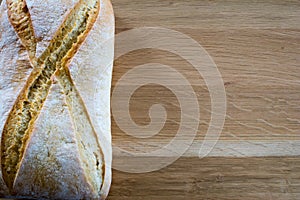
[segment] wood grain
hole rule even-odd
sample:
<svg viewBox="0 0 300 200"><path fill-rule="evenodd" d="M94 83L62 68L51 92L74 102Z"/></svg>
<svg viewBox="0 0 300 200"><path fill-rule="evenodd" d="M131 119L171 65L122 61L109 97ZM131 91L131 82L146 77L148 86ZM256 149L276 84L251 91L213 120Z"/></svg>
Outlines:
<svg viewBox="0 0 300 200"><path fill-rule="evenodd" d="M119 80L129 71L140 65L148 63L160 63L170 66L180 72L191 84L197 96L200 110L200 124L193 144L184 156L168 167L155 172L139 174L132 174L114 170L112 187L109 199L300 199L299 175L300 147L300 56L300 2L271 0L263 1L239 1L235 0L223 1L209 0L205 1L191 0L184 1L174 0L112 0L116 17L116 32L121 33L128 30L147 26L168 28L186 34L203 46L215 62L223 78L227 97L227 112L225 124L219 142L209 155L214 157L201 159L197 157L200 146L207 131L211 115L211 102L208 90L203 78L187 61L172 53L156 49L140 49L129 53L115 60L112 89L113 92ZM140 87L132 96L130 102L130 115L137 125L146 125L150 123L149 108L154 104L158 103L164 106L168 115L164 128L154 137L143 139L133 137L119 128L113 116L112 121L113 144L130 152L149 152L161 148L172 140L177 133L180 123L180 104L173 92L161 85L151 84ZM114 152L114 165L127 164L130 159L136 159L136 167L146 167L143 158L128 157L119 152Z"/></svg>
<svg viewBox="0 0 300 200"><path fill-rule="evenodd" d="M117 199L212 199L291 199L295 200L300 198L300 168L299 170L300 158L292 157L281 158L277 157L259 158L211 158L202 159L194 158L181 158L172 165L159 171L143 174L130 174L114 170L113 182L110 194L108 199L112 200ZM126 162L125 157L121 158Z"/></svg>
<svg viewBox="0 0 300 200"><path fill-rule="evenodd" d="M300 27L300 1L266 1L262 2L252 1L248 2L232 1L160 1L156 0L146 1L113 0L113 4L115 12L117 33L130 29L146 26L161 26L179 31L191 37L204 47L215 62L223 78L227 97L227 112L225 124L220 139L225 141L241 142L245 141L258 142L280 142L285 141L294 142L300 140L300 75L299 71ZM195 143L202 141L207 131L211 116L211 103L208 89L203 78L186 60L170 52L154 49L141 49L129 53L115 60L112 91L122 76L135 67L147 63L159 63L167 65L179 71L191 84L197 96L200 109L200 123ZM138 125L146 125L150 122L149 109L155 102L164 105L168 113L168 118L163 129L155 137L148 139L146 143L159 146L169 142L177 132L180 122L180 105L174 94L165 87L153 84L140 87L132 96L130 103L130 115ZM112 117L113 121L113 143L125 149L136 145L140 141L122 132ZM266 151L272 152L272 148Z"/></svg>

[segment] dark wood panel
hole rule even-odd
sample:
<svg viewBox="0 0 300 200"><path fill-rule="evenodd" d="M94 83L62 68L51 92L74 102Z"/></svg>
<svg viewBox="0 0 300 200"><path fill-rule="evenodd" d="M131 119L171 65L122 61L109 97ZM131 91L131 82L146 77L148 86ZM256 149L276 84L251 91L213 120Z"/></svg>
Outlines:
<svg viewBox="0 0 300 200"><path fill-rule="evenodd" d="M113 182L110 194L108 199L112 200L123 199L229 199L291 199L295 200L300 198L300 157L270 157L266 158L206 158L202 159L194 158L181 158L168 167L160 170L160 171L141 174L131 174L113 170ZM121 160L126 163L127 158L115 158L117 161Z"/></svg>

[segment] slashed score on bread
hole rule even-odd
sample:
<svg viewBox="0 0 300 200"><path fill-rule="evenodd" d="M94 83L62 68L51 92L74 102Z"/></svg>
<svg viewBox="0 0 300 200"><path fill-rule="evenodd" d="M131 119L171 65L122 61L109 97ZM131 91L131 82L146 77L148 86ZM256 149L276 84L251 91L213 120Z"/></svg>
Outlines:
<svg viewBox="0 0 300 200"><path fill-rule="evenodd" d="M111 180L111 147L110 124L110 92L113 57L114 18L111 4L109 0L53 0L49 1L35 0L2 0L0 11L0 117L1 151L0 193L2 197L64 199L103 199L107 196Z"/></svg>

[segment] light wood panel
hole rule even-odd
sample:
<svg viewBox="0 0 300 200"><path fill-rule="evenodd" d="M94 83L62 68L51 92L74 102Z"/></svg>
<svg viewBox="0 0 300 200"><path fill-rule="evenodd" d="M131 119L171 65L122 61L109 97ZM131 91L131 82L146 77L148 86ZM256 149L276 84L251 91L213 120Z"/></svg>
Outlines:
<svg viewBox="0 0 300 200"><path fill-rule="evenodd" d="M190 64L180 57L169 52L155 49L144 49L128 53L115 61L113 80L113 89L124 74L139 65L147 63L160 63L170 66L180 72L191 84L197 96L200 109L200 124L193 144L184 156L168 167L155 172L139 174L132 174L114 170L112 187L109 199L300 199L299 173L300 133L300 2L271 0L265 1L206 1L190 0L186 1L158 0L112 0L116 17L116 32L120 33L124 31L145 26L169 28L188 35L204 47L216 63L224 81L227 98L227 112L225 124L219 142L209 156L219 156L202 159L197 158L199 148L207 130L211 115L209 92L204 80ZM161 148L172 140L177 133L180 122L180 105L174 94L165 87L153 84L141 87L133 94L130 103L130 115L138 125L150 124L149 111L150 106L156 103L162 104L167 110L168 118L163 129L156 136L145 139L134 138L121 130L112 117L112 126L113 144L130 152L147 152ZM136 159L136 167L146 167L143 158L129 158L119 152L115 152L114 163L126 165L130 159ZM237 156L242 158L229 158Z"/></svg>
<svg viewBox="0 0 300 200"><path fill-rule="evenodd" d="M252 1L248 2L233 1L142 1L116 0L113 3L115 9L117 33L133 28L148 26L161 26L174 29L188 35L204 47L215 62L223 78L227 97L227 112L225 124L220 140L239 141L265 142L300 141L300 59L299 55L300 45L300 34L299 30L300 18L300 1L266 1L262 2ZM200 109L200 124L195 141L201 142L205 135L211 118L211 104L208 89L203 79L187 61L172 53L155 49L141 49L127 54L119 58L115 62L113 80L113 88L124 74L137 66L147 63L159 63L167 65L179 71L191 84L197 96ZM177 132L180 122L180 105L174 94L165 87L157 85L147 85L138 89L133 95L130 102L130 112L133 119L137 124L144 125L150 123L149 108L155 103L160 103L165 106L168 113L168 119L163 129L154 137L147 140L144 145L150 144L160 146L169 142ZM115 144L125 149L137 144L140 140L129 136L121 130L113 119L113 140Z"/></svg>

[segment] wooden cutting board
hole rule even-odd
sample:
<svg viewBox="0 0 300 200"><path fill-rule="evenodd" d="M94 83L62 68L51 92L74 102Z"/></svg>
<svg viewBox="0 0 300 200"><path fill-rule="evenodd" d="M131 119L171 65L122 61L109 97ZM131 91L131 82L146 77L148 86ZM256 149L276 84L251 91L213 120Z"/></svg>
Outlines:
<svg viewBox="0 0 300 200"><path fill-rule="evenodd" d="M156 34L159 30L147 33L143 40L138 37L134 50L116 59L113 74L113 91L117 93L112 99L113 110L112 123L113 146L119 148L114 152L113 181L109 199L300 199L300 36L300 1L261 1L219 1L211 0L207 1L191 0L184 1L174 0L112 0L115 12L117 40L116 51L131 45L120 34L134 34L128 31L134 29L139 30L143 27L161 27L177 31L193 39L203 47L214 61L221 75L226 92L227 108L224 127L217 144L207 157L199 159L198 155L200 147L207 133L212 114L210 92L205 81L206 77L201 76L193 65L186 59L164 49L142 48L148 47L157 42ZM150 63L157 63L166 65L182 74L192 87L197 97L200 111L200 122L193 143L185 154L173 163L162 169L146 173L129 173L125 171L145 171L156 162L168 161L167 154L151 160L143 158L153 155L153 150L162 149L175 138L181 138L177 149L189 142L189 138L181 137L177 135L181 122L182 104L175 94L185 95L186 101L190 99L187 92L179 86L173 91L162 85L154 84L143 85L134 91L129 102L129 112L136 125L145 126L152 122L160 122L154 116L150 119L149 110L152 105L161 104L166 110L167 118L162 129L154 136L147 138L136 138L139 133L127 131L132 125L129 119L127 126L118 118L128 111L121 107L114 108L114 101L126 105L127 85L122 87L124 78L141 66ZM167 33L158 43L169 44L168 39L174 40L172 47L181 46L189 41L175 39ZM162 80L177 81L166 71L151 79L155 81ZM150 71L132 76L133 80L147 79L154 74ZM136 152L142 153L140 157L132 159ZM198 55L191 48L192 57Z"/></svg>

